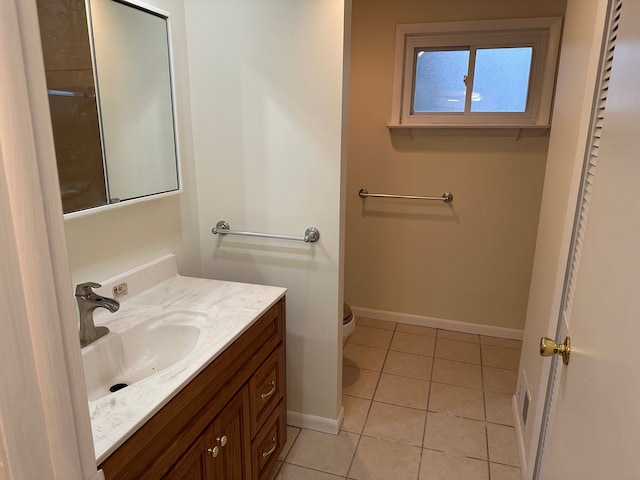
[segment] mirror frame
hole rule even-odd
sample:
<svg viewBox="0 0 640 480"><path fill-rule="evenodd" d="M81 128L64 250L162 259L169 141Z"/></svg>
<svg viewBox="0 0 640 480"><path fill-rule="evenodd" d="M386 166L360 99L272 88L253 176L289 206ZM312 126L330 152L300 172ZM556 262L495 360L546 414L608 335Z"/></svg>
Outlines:
<svg viewBox="0 0 640 480"><path fill-rule="evenodd" d="M104 205L96 206L62 214L65 221L116 209L126 206L162 198L183 194L182 172L180 156L180 146L178 126L178 114L173 55L173 45L170 13L147 3L136 0L108 0L135 8L163 18L166 22L167 32L168 56L171 99L173 110L172 114L176 163L177 189L166 192L155 193ZM91 0L85 0L92 66L96 91L98 116L103 163L106 167L106 162L101 107L99 99L98 82L95 53L91 7ZM108 175L106 168L104 175ZM104 180L108 185L108 179Z"/></svg>

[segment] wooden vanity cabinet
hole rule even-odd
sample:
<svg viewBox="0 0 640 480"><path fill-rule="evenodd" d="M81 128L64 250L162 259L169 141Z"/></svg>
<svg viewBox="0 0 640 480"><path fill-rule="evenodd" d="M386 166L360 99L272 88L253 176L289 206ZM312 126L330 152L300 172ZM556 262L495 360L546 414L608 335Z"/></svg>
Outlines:
<svg viewBox="0 0 640 480"><path fill-rule="evenodd" d="M286 441L285 330L285 299L275 305L132 436L100 465L107 480L148 479L187 480L265 480Z"/></svg>
<svg viewBox="0 0 640 480"><path fill-rule="evenodd" d="M250 470L249 458L248 427L249 409L248 392L245 386L224 409L179 460L164 478L168 480L223 479L243 479L248 478Z"/></svg>

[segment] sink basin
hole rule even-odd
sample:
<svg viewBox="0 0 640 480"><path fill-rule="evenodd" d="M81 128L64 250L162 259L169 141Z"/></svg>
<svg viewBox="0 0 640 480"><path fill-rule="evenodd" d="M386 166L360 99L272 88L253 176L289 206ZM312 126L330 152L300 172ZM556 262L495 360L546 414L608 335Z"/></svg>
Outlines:
<svg viewBox="0 0 640 480"><path fill-rule="evenodd" d="M172 311L153 316L134 324L130 315L108 324L111 331L104 337L82 349L82 353L88 400L93 401L173 366L191 353L197 344L205 317L203 313L187 311Z"/></svg>

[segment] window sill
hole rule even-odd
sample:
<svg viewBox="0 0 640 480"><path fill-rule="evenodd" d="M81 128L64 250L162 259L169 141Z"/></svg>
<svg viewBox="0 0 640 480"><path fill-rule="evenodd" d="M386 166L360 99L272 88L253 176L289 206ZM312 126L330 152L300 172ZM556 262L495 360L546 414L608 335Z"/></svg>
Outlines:
<svg viewBox="0 0 640 480"><path fill-rule="evenodd" d="M523 125L449 125L445 124L433 125L414 125L388 124L387 126L393 136L409 136L413 138L416 136L479 136L502 137L511 137L517 140L524 137L541 137L548 136L550 129L550 125L533 125L529 124Z"/></svg>

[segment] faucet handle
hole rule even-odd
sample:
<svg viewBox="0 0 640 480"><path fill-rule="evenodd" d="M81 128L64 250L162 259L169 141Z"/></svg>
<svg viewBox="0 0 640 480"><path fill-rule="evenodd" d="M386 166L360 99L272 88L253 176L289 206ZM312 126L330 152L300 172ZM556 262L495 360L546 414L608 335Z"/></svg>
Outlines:
<svg viewBox="0 0 640 480"><path fill-rule="evenodd" d="M89 295L93 293L93 288L99 288L103 285L93 282L86 282L84 283L78 284L76 287L75 296L85 296Z"/></svg>

